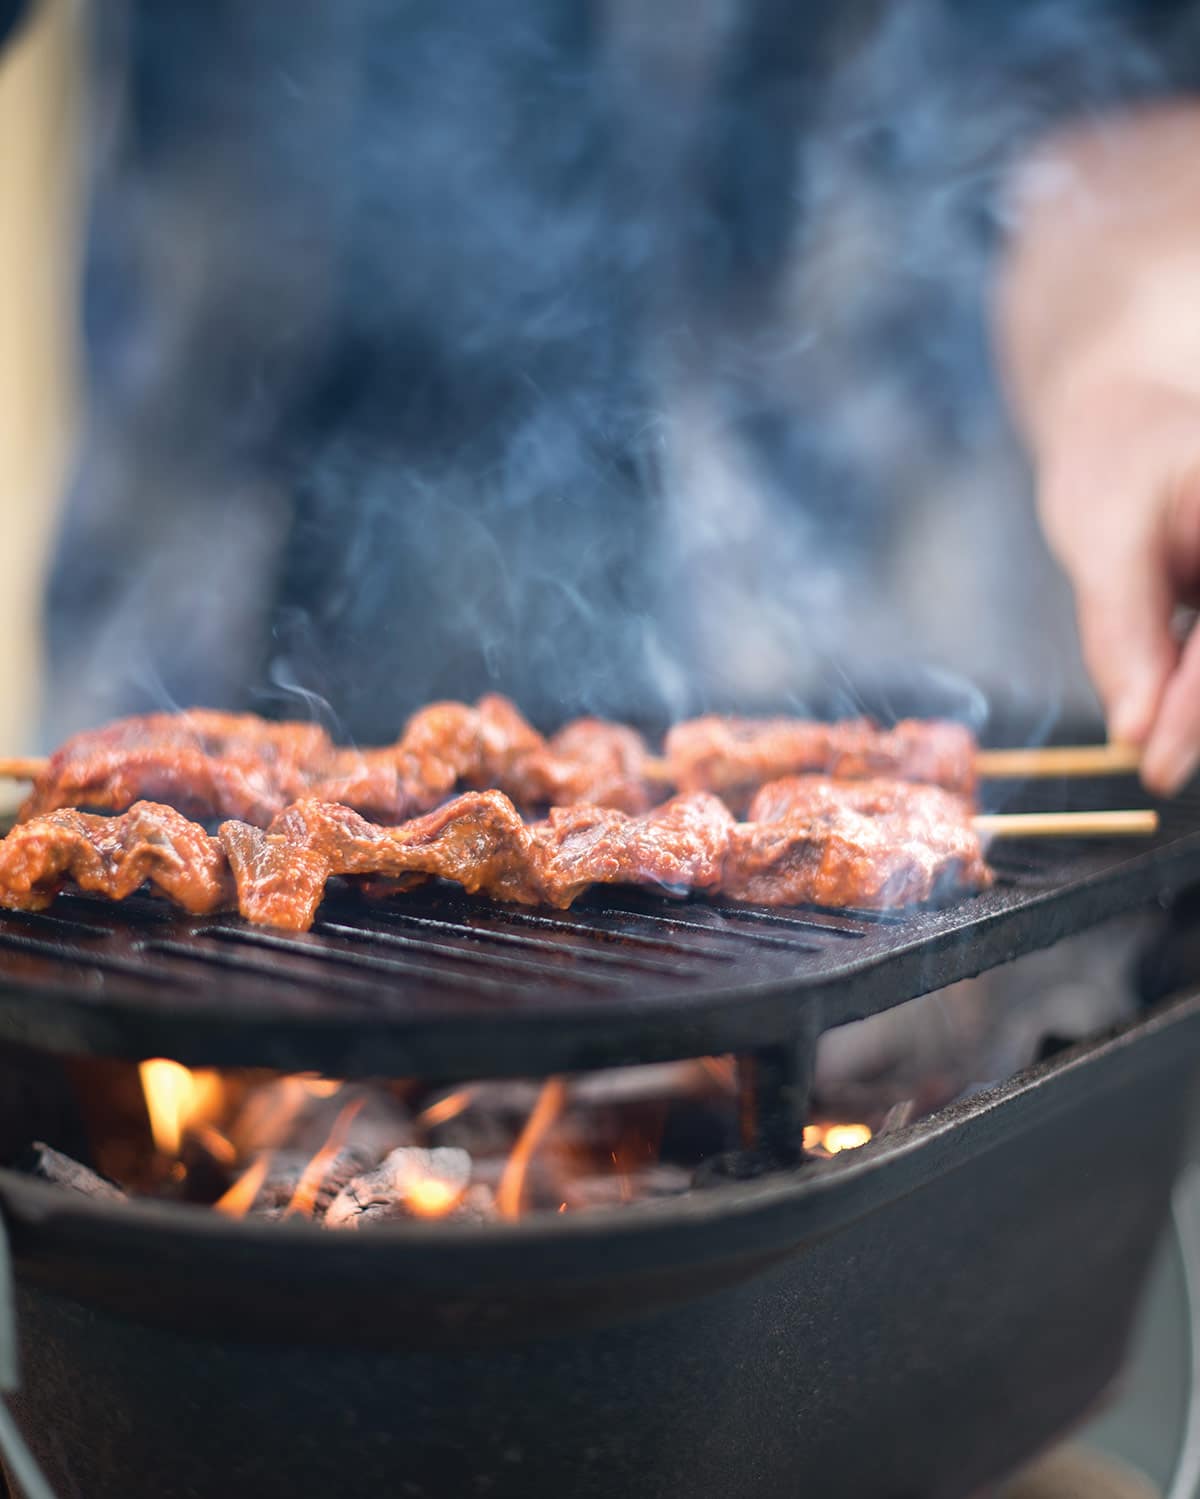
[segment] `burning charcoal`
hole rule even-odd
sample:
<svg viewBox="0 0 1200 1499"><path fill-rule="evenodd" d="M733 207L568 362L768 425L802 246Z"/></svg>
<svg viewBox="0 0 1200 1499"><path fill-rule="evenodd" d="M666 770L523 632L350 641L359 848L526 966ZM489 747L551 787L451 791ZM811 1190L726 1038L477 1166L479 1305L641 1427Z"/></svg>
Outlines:
<svg viewBox="0 0 1200 1499"><path fill-rule="evenodd" d="M452 1148L425 1150L409 1147L395 1150L379 1166L349 1182L332 1201L323 1219L327 1228L355 1228L399 1218L444 1216L455 1210L467 1197L472 1168L471 1157L463 1150ZM482 1203L482 1197L477 1194L471 1207L476 1211Z"/></svg>
<svg viewBox="0 0 1200 1499"><path fill-rule="evenodd" d="M253 1216L279 1217L285 1214L305 1173L313 1159L312 1154L294 1150L276 1152L272 1159L268 1172L250 1210ZM355 1146L341 1149L324 1165L314 1196L311 1213L314 1219L322 1219L330 1205L347 1184L372 1168L378 1157Z"/></svg>
<svg viewBox="0 0 1200 1499"><path fill-rule="evenodd" d="M96 1200L127 1201L127 1195L120 1187L97 1174L82 1164L41 1142L34 1142L29 1157L20 1164L30 1175Z"/></svg>

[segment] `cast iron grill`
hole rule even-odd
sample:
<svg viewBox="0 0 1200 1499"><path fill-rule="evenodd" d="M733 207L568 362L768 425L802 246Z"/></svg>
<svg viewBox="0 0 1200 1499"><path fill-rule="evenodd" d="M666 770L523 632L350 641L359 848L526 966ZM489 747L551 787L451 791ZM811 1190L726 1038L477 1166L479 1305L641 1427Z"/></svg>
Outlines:
<svg viewBox="0 0 1200 1499"><path fill-rule="evenodd" d="M330 1491L354 1498L397 1492L520 1499L533 1492L676 1499L717 1488L732 1499L786 1491L799 1471L828 1496L952 1498L979 1490L1082 1415L1122 1362L1140 1283L1165 1213L1195 1086L1200 997L1179 995L1111 1036L1087 1043L838 1161L732 1181L625 1212L536 1216L489 1226L420 1222L351 1237L142 1203L85 1201L12 1171L0 1171L0 1243L11 1241L23 1366L14 1411L57 1493L126 1494L130 1474L161 1499ZM1166 806L1159 836L1133 842L998 847L996 889L938 910L889 914L745 909L621 894L559 913L502 908L433 887L374 908L335 894L305 938L251 929L233 918L190 919L143 895L122 906L69 895L43 916L0 915L0 1100L11 1101L9 1135L27 1141L40 1049L358 1073L499 1076L729 1050L738 1053L766 1153L784 1158L802 1123L813 1035L1193 885L1200 876L1200 802ZM1075 806L1136 804L1129 783L1072 788Z"/></svg>
<svg viewBox="0 0 1200 1499"><path fill-rule="evenodd" d="M684 1056L780 1047L954 982L1145 903L1167 898L1200 877L1200 796L1163 805L1161 831L1150 839L1096 842L1058 840L994 845L995 888L935 909L880 914L798 908L771 910L624 892L590 898L566 913L506 907L433 886L382 905L334 892L311 933L295 936L252 927L232 916L189 917L145 894L120 903L66 894L47 913L0 913L0 1039L63 1052L133 1057L166 1054L192 1065L253 1065L347 1076L377 1074L455 1077L544 1074ZM1135 804L1130 781L1069 786L1071 805ZM1069 799L1058 785L1036 793L1064 805Z"/></svg>

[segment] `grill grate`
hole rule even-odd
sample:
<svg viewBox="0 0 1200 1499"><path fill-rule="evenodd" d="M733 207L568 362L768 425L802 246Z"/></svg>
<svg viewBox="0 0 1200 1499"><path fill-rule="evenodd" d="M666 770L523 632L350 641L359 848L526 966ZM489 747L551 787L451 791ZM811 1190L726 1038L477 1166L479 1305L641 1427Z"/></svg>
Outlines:
<svg viewBox="0 0 1200 1499"><path fill-rule="evenodd" d="M640 891L597 896L564 913L502 907L434 886L373 907L346 893L332 893L311 934L289 935L249 927L231 916L191 919L144 893L120 905L69 893L45 914L0 913L0 1038L60 1051L136 1057L167 1054L194 1065L255 1065L347 1075L381 1073L435 1077L530 1074L782 1045L958 980L1200 880L1200 799L1164 806L1162 830L1152 841L1003 844L995 849L996 888L940 909L878 914L797 909L785 911L665 900ZM1130 785L1097 783L1070 788L1079 807L1135 800Z"/></svg>

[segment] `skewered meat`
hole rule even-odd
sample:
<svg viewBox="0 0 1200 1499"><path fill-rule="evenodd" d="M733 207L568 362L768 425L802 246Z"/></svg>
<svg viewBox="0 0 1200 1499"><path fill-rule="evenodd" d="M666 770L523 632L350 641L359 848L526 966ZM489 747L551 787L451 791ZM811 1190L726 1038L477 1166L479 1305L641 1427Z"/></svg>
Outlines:
<svg viewBox="0 0 1200 1499"><path fill-rule="evenodd" d="M283 811L265 830L231 819L214 839L172 809L143 803L112 819L60 810L16 828L0 846L0 903L28 908L46 904L68 875L87 889L121 899L146 877L189 911L207 911L234 899L245 919L297 931L310 927L330 876L383 878L407 886L435 876L499 900L566 907L592 884L635 884L671 893L710 892L764 904L895 905L926 900L946 887L981 889L991 882L966 802L936 788L874 783L848 787L809 777L760 792L762 819L738 825L723 802L706 791L683 794L641 817L596 807L557 808L543 821L527 825L509 799L498 791L466 792L437 810L398 826L372 824L348 807L306 799Z"/></svg>
<svg viewBox="0 0 1200 1499"><path fill-rule="evenodd" d="M793 777L763 786L750 805L749 820L733 828L722 890L733 899L762 904L813 904L874 909L923 903L947 888L981 889L992 882L967 804L942 788L884 780L838 782L819 777Z"/></svg>
<svg viewBox="0 0 1200 1499"><path fill-rule="evenodd" d="M53 754L21 811L22 821L68 805L121 811L140 799L163 800L198 818L231 817L263 827L289 804L305 796L349 805L380 822L397 822L432 808L461 786L502 789L520 804L528 807L589 802L640 812L652 804L642 770L648 753L643 739L628 727L581 719L546 741L506 699L492 694L473 706L450 702L432 704L414 715L395 745L364 749L336 747L321 727L306 723L271 723L253 716L197 710L132 718L72 737Z"/></svg>
<svg viewBox="0 0 1200 1499"><path fill-rule="evenodd" d="M450 702L433 704L414 715L396 744L366 749L336 747L318 726L200 710L130 719L71 738L51 758L21 812L25 820L66 805L121 811L139 799L163 800L198 818L234 818L261 827L299 798L348 804L376 822L395 823L431 809L459 788L499 789L524 808L591 804L638 814L653 804L650 784L674 784L683 792L713 790L740 813L757 787L780 776L812 771L849 778L886 774L970 794L975 784L974 739L960 724L908 720L884 731L863 720L829 725L789 719L702 718L676 726L667 736L664 759L653 759L643 738L628 726L580 719L545 740L505 698L493 695L472 706Z"/></svg>
<svg viewBox="0 0 1200 1499"><path fill-rule="evenodd" d="M678 724L666 736L664 751L674 784L682 791L705 789L721 795L739 812L757 787L781 777L815 772L842 780L884 776L936 785L965 796L974 795L976 743L969 729L951 721L905 719L886 731L866 719L825 723L786 718L760 719L708 716Z"/></svg>
<svg viewBox="0 0 1200 1499"><path fill-rule="evenodd" d="M190 914L203 914L229 905L237 894L225 852L219 841L171 807L142 801L117 818L61 809L12 829L0 843L0 904L14 909L35 910L45 908L68 878L81 889L120 901L148 881Z"/></svg>

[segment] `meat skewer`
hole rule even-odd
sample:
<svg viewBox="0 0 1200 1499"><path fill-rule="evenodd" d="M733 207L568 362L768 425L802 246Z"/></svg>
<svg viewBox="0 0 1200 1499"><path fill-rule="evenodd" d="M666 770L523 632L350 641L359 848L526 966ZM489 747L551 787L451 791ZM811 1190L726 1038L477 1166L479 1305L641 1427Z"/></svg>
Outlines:
<svg viewBox="0 0 1200 1499"><path fill-rule="evenodd" d="M642 737L628 726L580 719L546 740L506 699L491 694L475 705L436 703L416 713L394 745L361 749L337 747L319 726L201 710L128 719L74 736L45 762L26 758L0 761L0 775L35 781L22 820L70 805L121 812L140 799L168 802L201 819L229 817L263 826L296 799L313 798L349 805L376 821L397 822L431 809L462 787L502 790L522 807L595 804L638 814L652 805L662 788L716 792L740 813L759 786L785 775L820 773L844 779L888 775L972 796L978 776L1106 774L1136 768L1136 752L1124 746L1087 746L1020 751L980 751L967 727L946 721L905 720L885 730L864 719L825 724L795 719L697 718L670 730L661 756L652 755Z"/></svg>
<svg viewBox="0 0 1200 1499"><path fill-rule="evenodd" d="M344 803L379 821L397 822L434 807L461 786L500 789L524 806L593 802L634 812L646 810L655 799L641 768L649 753L641 736L626 726L588 719L578 720L547 740L505 698L489 694L475 706L450 702L431 704L413 716L394 745L360 749L335 746L322 728L310 723L268 721L255 716L200 709L130 718L72 736L47 761L0 761L0 772L23 778L35 770L33 791L20 811L21 821L70 805L122 812L138 800L165 801L198 818L232 817L262 826L302 796Z"/></svg>
<svg viewBox="0 0 1200 1499"><path fill-rule="evenodd" d="M809 904L879 908L923 902L947 889L979 890L992 881L968 803L938 788L891 782L834 783L822 778L795 778L761 788L748 822L738 823L723 802L708 792L685 793L640 817L590 805L556 809L543 821L527 824L509 799L498 791L466 792L435 811L396 827L372 824L348 807L309 799L295 803L264 829L230 819L215 838L171 808L144 802L113 818L62 808L14 828L0 844L0 904L18 909L42 909L69 878L84 890L122 899L147 880L190 913L203 913L235 904L246 920L301 931L310 927L331 876L388 881L398 891L435 876L500 900L565 907L596 883L641 885L678 896L695 891L771 905ZM1076 814L1073 833L1087 832L1094 814Z"/></svg>

